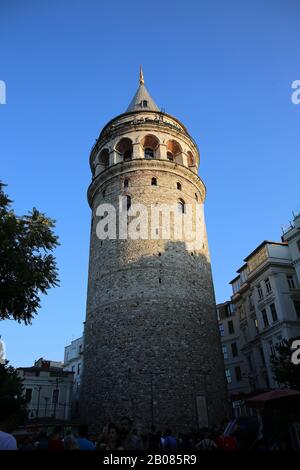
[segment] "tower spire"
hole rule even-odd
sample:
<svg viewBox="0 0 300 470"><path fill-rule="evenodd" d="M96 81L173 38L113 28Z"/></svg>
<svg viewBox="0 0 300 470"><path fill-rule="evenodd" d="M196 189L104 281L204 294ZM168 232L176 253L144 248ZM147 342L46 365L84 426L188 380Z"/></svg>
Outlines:
<svg viewBox="0 0 300 470"><path fill-rule="evenodd" d="M139 81L140 85L144 85L144 78L143 74L142 65L140 65Z"/></svg>
<svg viewBox="0 0 300 470"><path fill-rule="evenodd" d="M153 100L150 95L144 84L144 77L143 73L142 66L140 66L139 79L139 85L138 89L128 107L126 112L141 111L141 110L146 111L148 110L153 111L159 111L158 107Z"/></svg>

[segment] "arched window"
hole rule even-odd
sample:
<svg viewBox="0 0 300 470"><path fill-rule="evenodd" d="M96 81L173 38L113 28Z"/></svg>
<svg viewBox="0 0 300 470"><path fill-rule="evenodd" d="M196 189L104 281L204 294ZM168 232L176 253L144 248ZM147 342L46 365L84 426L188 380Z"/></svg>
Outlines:
<svg viewBox="0 0 300 470"><path fill-rule="evenodd" d="M132 141L128 138L122 138L118 143L116 146L116 151L120 154L122 155L124 161L126 161L131 160L133 151Z"/></svg>
<svg viewBox="0 0 300 470"><path fill-rule="evenodd" d="M177 207L179 212L183 214L185 213L185 203L182 199L179 199L178 203L177 201Z"/></svg>
<svg viewBox="0 0 300 470"><path fill-rule="evenodd" d="M131 197L129 196L128 195L126 199L128 200L126 201L127 207L127 211L130 209L131 205Z"/></svg>
<svg viewBox="0 0 300 470"><path fill-rule="evenodd" d="M99 158L99 162L104 168L105 170L109 165L109 153L108 149L103 149L100 153Z"/></svg>
<svg viewBox="0 0 300 470"><path fill-rule="evenodd" d="M171 152L167 152L167 157L169 161L174 161L174 158L172 153Z"/></svg>
<svg viewBox="0 0 300 470"><path fill-rule="evenodd" d="M129 184L129 180L127 179L125 179L124 182L124 188L128 188Z"/></svg>
<svg viewBox="0 0 300 470"><path fill-rule="evenodd" d="M188 167L193 167L195 165L194 160L193 154L189 151L188 150L187 155Z"/></svg>
<svg viewBox="0 0 300 470"><path fill-rule="evenodd" d="M102 197L105 198L106 192L105 188L102 192Z"/></svg>
<svg viewBox="0 0 300 470"><path fill-rule="evenodd" d="M182 188L181 184L178 182L177 183L177 190L181 190Z"/></svg>
<svg viewBox="0 0 300 470"><path fill-rule="evenodd" d="M198 196L196 192L195 194L195 198L198 203Z"/></svg>
<svg viewBox="0 0 300 470"><path fill-rule="evenodd" d="M175 140L171 139L166 142L167 152L167 157L169 153L173 156L172 157L171 161L173 161L173 160L178 163L182 164L182 149L180 144Z"/></svg>
<svg viewBox="0 0 300 470"><path fill-rule="evenodd" d="M151 185L153 186L157 186L157 178L153 177L152 176Z"/></svg>
<svg viewBox="0 0 300 470"><path fill-rule="evenodd" d="M142 103L142 107L144 107L144 108L148 106L148 101L147 100L143 100Z"/></svg>
<svg viewBox="0 0 300 470"><path fill-rule="evenodd" d="M144 155L146 159L150 159L154 158L154 150L151 148L146 148L144 151Z"/></svg>
<svg viewBox="0 0 300 470"><path fill-rule="evenodd" d="M157 137L155 135L151 134L146 134L141 140L141 145L144 150L144 156L147 160L148 159L156 158L156 150L158 149L159 145L159 141Z"/></svg>

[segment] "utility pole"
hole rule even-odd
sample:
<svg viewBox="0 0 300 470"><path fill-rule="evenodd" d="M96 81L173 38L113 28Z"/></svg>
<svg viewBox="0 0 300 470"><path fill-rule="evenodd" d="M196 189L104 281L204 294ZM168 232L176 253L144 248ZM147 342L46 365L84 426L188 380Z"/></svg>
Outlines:
<svg viewBox="0 0 300 470"><path fill-rule="evenodd" d="M151 425L154 426L154 407L153 390L153 374L151 370L150 373L150 381L151 399Z"/></svg>
<svg viewBox="0 0 300 470"><path fill-rule="evenodd" d="M40 401L40 395L42 386L40 385L36 388L38 388L38 399L37 404L36 417L38 418L39 413Z"/></svg>
<svg viewBox="0 0 300 470"><path fill-rule="evenodd" d="M49 397L44 397L45 403L45 418L47 415L47 408Z"/></svg>
<svg viewBox="0 0 300 470"><path fill-rule="evenodd" d="M56 419L56 410L58 402L58 393L55 397L54 406L54 419ZM58 376L55 380L56 385L56 389L55 390L59 391L58 387L59 381Z"/></svg>

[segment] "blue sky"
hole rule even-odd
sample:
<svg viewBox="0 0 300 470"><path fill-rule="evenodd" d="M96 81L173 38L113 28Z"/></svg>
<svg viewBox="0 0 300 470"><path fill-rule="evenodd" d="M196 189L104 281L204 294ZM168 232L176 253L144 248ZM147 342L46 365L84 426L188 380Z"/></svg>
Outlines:
<svg viewBox="0 0 300 470"><path fill-rule="evenodd" d="M0 30L1 56L0 79L5 81L7 88L7 105L0 105L0 179L8 185L7 190L18 213L24 213L34 206L56 219L61 245L56 252L60 275L61 285L42 298L42 308L31 326L23 326L11 321L0 322L0 333L7 344L7 355L14 366L29 365L40 356L57 360L63 359L64 344L81 334L85 315L90 223L90 212L86 199L86 191L91 178L88 161L90 150L105 123L125 110L137 88L139 64L143 64L146 85L158 105L182 121L197 142L201 153L200 175L207 186L206 218L217 302L227 300L231 292L228 282L233 278L244 257L264 239L280 240L281 226L288 223L293 209L299 208L300 141L299 137L300 107L291 103L291 83L300 77L299 45L300 41L299 15L300 5L297 0L211 0L207 2L195 0L131 1L62 0L58 2L31 0L1 0Z"/></svg>

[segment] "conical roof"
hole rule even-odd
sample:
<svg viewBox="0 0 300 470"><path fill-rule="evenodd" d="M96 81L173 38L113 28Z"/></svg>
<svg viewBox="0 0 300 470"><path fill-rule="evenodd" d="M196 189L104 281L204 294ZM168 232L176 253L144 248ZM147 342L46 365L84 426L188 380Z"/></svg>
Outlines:
<svg viewBox="0 0 300 470"><path fill-rule="evenodd" d="M140 72L139 87L128 107L126 112L131 112L144 110L147 111L159 111L158 107L150 95L144 84L144 80L143 73L141 67Z"/></svg>

